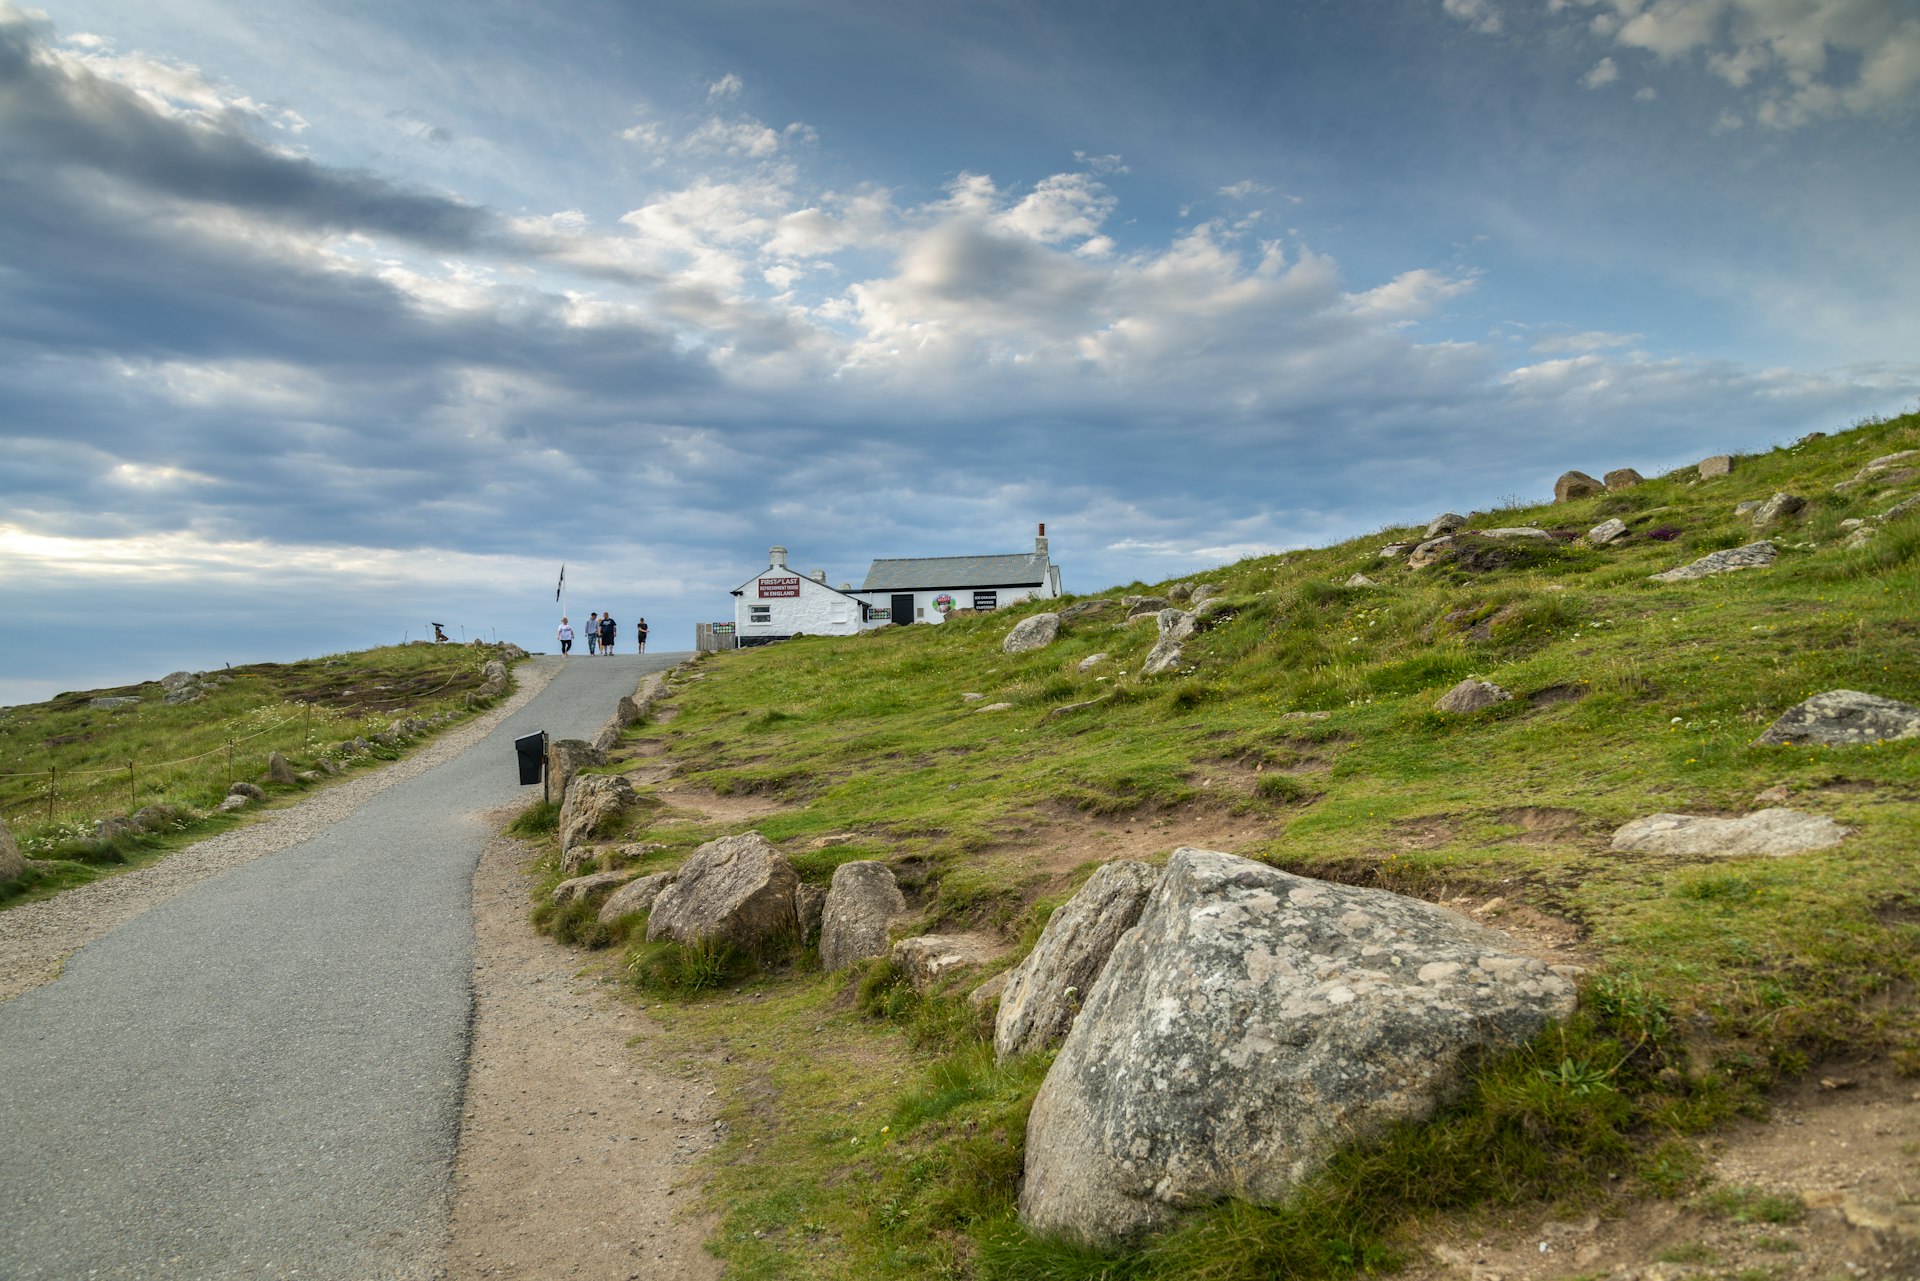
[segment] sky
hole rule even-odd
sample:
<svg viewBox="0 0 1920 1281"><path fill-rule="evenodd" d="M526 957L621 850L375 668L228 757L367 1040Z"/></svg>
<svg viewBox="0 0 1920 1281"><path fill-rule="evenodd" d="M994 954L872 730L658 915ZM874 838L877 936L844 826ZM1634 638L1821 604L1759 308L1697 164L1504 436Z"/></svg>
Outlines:
<svg viewBox="0 0 1920 1281"><path fill-rule="evenodd" d="M1563 470L1655 472L1920 405L1920 0L1021 0L684 0L450 1L80 0L39 9L0 0L0 705L217 665L304 657L449 631L551 650L561 565L571 613L649 618L655 650L690 648L695 622L731 618L730 592L785 544L795 567L858 584L872 558L1022 552L1043 520L1068 591L1089 592L1501 503L1544 501Z"/></svg>

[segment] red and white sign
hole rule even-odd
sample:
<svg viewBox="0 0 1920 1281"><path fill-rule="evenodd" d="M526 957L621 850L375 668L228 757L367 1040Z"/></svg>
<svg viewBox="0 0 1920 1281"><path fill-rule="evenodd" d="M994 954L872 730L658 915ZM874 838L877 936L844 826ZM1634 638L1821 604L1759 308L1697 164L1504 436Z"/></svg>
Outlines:
<svg viewBox="0 0 1920 1281"><path fill-rule="evenodd" d="M799 596L801 579L797 576L789 577L763 577L758 580L758 595L760 599L781 598L795 598Z"/></svg>

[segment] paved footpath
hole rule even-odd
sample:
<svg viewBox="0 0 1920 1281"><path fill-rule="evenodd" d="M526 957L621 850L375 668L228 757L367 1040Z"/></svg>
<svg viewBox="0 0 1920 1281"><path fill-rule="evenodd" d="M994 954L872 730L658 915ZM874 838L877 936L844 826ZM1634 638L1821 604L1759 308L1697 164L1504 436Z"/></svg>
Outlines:
<svg viewBox="0 0 1920 1281"><path fill-rule="evenodd" d="M199 883L76 952L59 979L0 1005L0 1276L10 1281L49 1279L432 1278L441 1272L471 1015L471 875L490 833L485 813L539 793L518 787L511 739L543 729L555 737L591 737L645 673L673 666L684 654L531 659L562 668L548 686L465 754L382 792L320 835Z"/></svg>

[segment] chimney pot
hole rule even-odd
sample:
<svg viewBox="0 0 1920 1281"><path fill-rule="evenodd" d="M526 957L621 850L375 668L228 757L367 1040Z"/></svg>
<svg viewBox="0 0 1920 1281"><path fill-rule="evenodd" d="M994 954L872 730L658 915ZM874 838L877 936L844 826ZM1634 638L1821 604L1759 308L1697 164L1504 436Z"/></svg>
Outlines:
<svg viewBox="0 0 1920 1281"><path fill-rule="evenodd" d="M814 581L825 584L827 576L825 569L817 569L811 572L810 576Z"/></svg>
<svg viewBox="0 0 1920 1281"><path fill-rule="evenodd" d="M776 545L771 547L769 553L771 566L777 568L786 568L787 549L783 546Z"/></svg>

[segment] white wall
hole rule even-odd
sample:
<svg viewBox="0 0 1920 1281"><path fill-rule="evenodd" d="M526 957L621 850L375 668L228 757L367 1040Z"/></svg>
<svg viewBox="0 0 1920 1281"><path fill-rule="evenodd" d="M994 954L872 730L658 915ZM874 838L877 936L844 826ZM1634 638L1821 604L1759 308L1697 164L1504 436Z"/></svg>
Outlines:
<svg viewBox="0 0 1920 1281"><path fill-rule="evenodd" d="M943 622L945 616L934 607L935 600L944 593L952 597L954 610L971 609L975 588L942 588L921 590L913 593L915 600L915 616L908 621L934 623ZM1049 599L1062 594L1051 580L1044 584L995 589L997 594L996 610L1032 599ZM861 598L877 609L889 610L894 593L881 591L859 592ZM867 626L884 626L895 620L879 620Z"/></svg>
<svg viewBox="0 0 1920 1281"><path fill-rule="evenodd" d="M803 634L812 635L853 635L859 631L861 610L857 601L806 576L784 568L770 568L745 585L741 595L734 598L736 635L742 638ZM790 579L799 578L799 596L761 598L758 585L764 580ZM767 623L751 623L753 605L770 607L771 621Z"/></svg>

